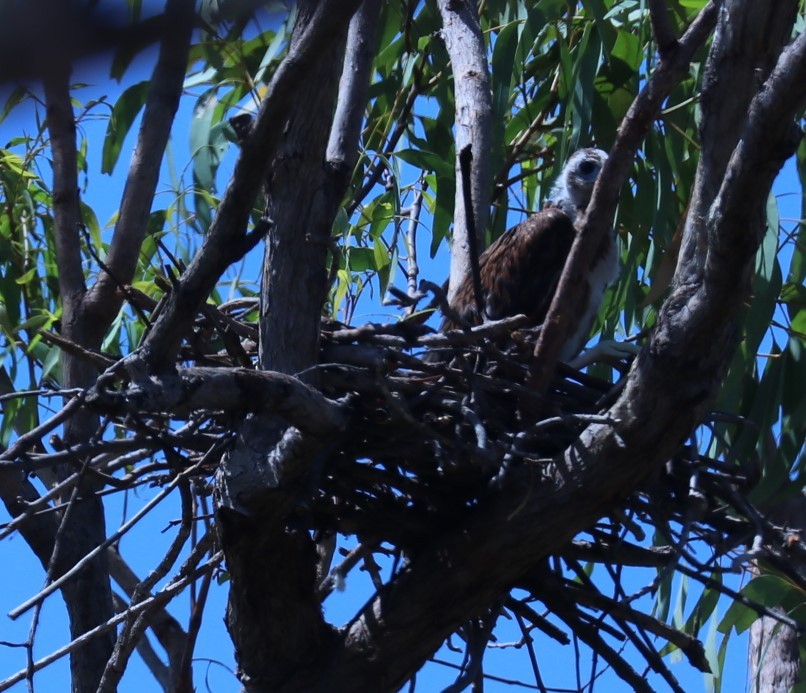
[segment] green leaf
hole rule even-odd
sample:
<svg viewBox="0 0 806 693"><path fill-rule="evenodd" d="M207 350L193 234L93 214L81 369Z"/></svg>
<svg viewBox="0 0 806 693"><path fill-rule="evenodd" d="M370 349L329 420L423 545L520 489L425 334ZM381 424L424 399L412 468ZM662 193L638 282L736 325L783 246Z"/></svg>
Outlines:
<svg viewBox="0 0 806 693"><path fill-rule="evenodd" d="M210 142L213 138L212 127L214 113L218 102L214 91L210 91L198 99L189 130L190 148L193 159L193 170L196 184L203 189L211 193L215 191L215 172L220 161L217 151Z"/></svg>
<svg viewBox="0 0 806 693"><path fill-rule="evenodd" d="M432 241L430 247L430 256L434 257L442 242L448 235L452 223L456 191L453 177L442 177L436 176L434 182L429 184L435 192L435 200L436 204L433 214Z"/></svg>
<svg viewBox="0 0 806 693"><path fill-rule="evenodd" d="M133 85L125 90L118 98L113 107L105 136L102 155L102 173L112 173L116 165L126 137L135 119L144 105L149 85L148 80Z"/></svg>
<svg viewBox="0 0 806 693"><path fill-rule="evenodd" d="M610 54L611 58L621 60L632 72L636 72L645 59L644 53L639 38L631 32L625 31L618 31L615 43Z"/></svg>
<svg viewBox="0 0 806 693"><path fill-rule="evenodd" d="M394 153L396 157L424 171L432 171L443 176L452 177L454 173L454 164L452 160L448 161L436 154L428 151L412 149L405 149Z"/></svg>
<svg viewBox="0 0 806 693"><path fill-rule="evenodd" d="M375 255L374 250L369 248L352 247L347 250L347 268L352 272L372 271L377 269L375 262Z"/></svg>
<svg viewBox="0 0 806 693"><path fill-rule="evenodd" d="M373 240L373 256L374 266L379 270L389 265L391 261L389 251L385 245L379 240Z"/></svg>
<svg viewBox="0 0 806 693"><path fill-rule="evenodd" d="M28 89L20 86L17 86L11 93L0 111L0 123L2 123L13 109L22 102L28 98Z"/></svg>
<svg viewBox="0 0 806 693"><path fill-rule="evenodd" d="M286 28L286 24L282 23L276 32L267 32L272 39L269 45L266 49L256 72L255 81L258 82L267 81L266 74L270 67L272 67L285 49L287 40Z"/></svg>
<svg viewBox="0 0 806 693"><path fill-rule="evenodd" d="M48 349L47 355L44 360L42 366L42 370L41 381L52 381L57 383L61 383L61 353L59 348L52 346Z"/></svg>
<svg viewBox="0 0 806 693"><path fill-rule="evenodd" d="M372 239L379 239L385 230L392 221L395 214L395 208L391 202L379 200L373 207L371 211L371 221L369 229L369 233ZM389 197L386 193L383 197Z"/></svg>
<svg viewBox="0 0 806 693"><path fill-rule="evenodd" d="M776 575L764 574L753 579L744 586L740 591L742 595L752 602L768 607L781 607L785 612L801 604L803 600L803 594L788 581ZM717 628L720 632L727 633L732 628L738 633L745 632L759 616L757 611L735 600L731 605Z"/></svg>

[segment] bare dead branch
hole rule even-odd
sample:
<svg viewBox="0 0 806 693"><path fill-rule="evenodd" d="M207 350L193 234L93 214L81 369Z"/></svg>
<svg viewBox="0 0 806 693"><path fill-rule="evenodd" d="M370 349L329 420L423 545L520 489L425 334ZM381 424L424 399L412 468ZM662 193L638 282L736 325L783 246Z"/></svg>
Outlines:
<svg viewBox="0 0 806 693"><path fill-rule="evenodd" d="M108 413L169 412L176 416L188 416L193 410L223 410L236 414L250 411L271 412L284 418L301 430L316 435L326 435L343 428L346 422L346 413L343 406L324 397L318 391L290 376L269 371L257 371L240 368L229 369L196 367L179 370L174 374L152 376L145 381L139 379L123 392L95 390L86 397L88 404Z"/></svg>
<svg viewBox="0 0 806 693"><path fill-rule="evenodd" d="M9 618L16 619L36 604L40 602L74 577L96 557L114 543L171 493L176 486L180 484L185 477L195 470L195 466L178 475L162 490L127 521L122 525L105 540L64 573L38 593L19 606L9 612Z"/></svg>
<svg viewBox="0 0 806 693"><path fill-rule="evenodd" d="M46 435L63 423L72 416L83 406L86 394L82 393L71 398L67 404L56 414L47 421L21 436L17 440L10 448L0 455L0 460L12 460L18 457L35 445Z"/></svg>
<svg viewBox="0 0 806 693"><path fill-rule="evenodd" d="M55 661L85 646L100 636L112 630L125 619L130 618L130 611L137 613L150 608L162 607L187 587L191 583L220 564L224 555L219 551L203 566L195 568L203 555L196 557L196 563L191 566L190 562L192 555L186 563L187 571L178 576L152 598L139 603L126 612L116 615L104 623L83 634L66 645L34 663L33 671L39 671ZM25 679L27 675L27 669L18 672L0 682L0 691L7 690L16 683Z"/></svg>
<svg viewBox="0 0 806 693"><path fill-rule="evenodd" d="M145 629L150 626L152 618L160 617L159 610L141 612L137 617L125 621L119 633L112 656L105 669L98 688L99 692L114 693L126 669L126 665L138 642L143 638ZM132 605L147 598L154 585L170 571L190 535L192 520L192 502L189 483L186 477L177 477L181 479L178 485L180 493L182 514L180 527L168 550L157 566L135 589L131 599Z"/></svg>
<svg viewBox="0 0 806 693"><path fill-rule="evenodd" d="M192 603L192 607L182 655L176 666L177 689L181 690L185 688L190 690L192 686L192 672L193 654L198 635L200 631L208 594L213 578L213 573L210 571L201 576L202 584Z"/></svg>
<svg viewBox="0 0 806 693"><path fill-rule="evenodd" d="M136 647L137 652L152 675L165 693L171 691L171 679L169 667L164 664L151 645L147 638L143 637L138 640ZM125 611L128 605L125 599L113 591L114 604L117 613L121 613Z"/></svg>
<svg viewBox="0 0 806 693"><path fill-rule="evenodd" d="M491 171L490 167L492 100L486 52L475 3L455 3L449 0L439 0L438 5L443 26L442 35L451 60L454 82L456 106L455 129L457 159L455 163L457 187L451 253L451 263L449 285L449 301L453 296L453 292L470 270L470 247L468 243L469 230L459 155L468 145L472 145L474 152L474 163L472 171L472 197L477 246L483 248L483 231L486 227L489 214Z"/></svg>
<svg viewBox="0 0 806 693"><path fill-rule="evenodd" d="M407 267L406 271L407 285L407 294L411 298L418 296L417 283L419 275L416 240L424 193L428 184L422 179L420 188L415 189L412 203L409 209L405 239L407 254ZM406 314L412 314L417 306L415 301L407 309Z"/></svg>
<svg viewBox="0 0 806 693"><path fill-rule="evenodd" d="M564 581L562 587L558 584L554 585L555 590L564 589L573 600L579 600L578 603L600 610L608 616L622 618L633 623L642 629L675 645L685 654L691 664L700 671L710 673L711 669L706 658L703 646L697 639L665 624L652 617L615 600L609 598L594 589L589 589L593 586L588 584L588 589L578 588L577 584L571 581Z"/></svg>
<svg viewBox="0 0 806 693"><path fill-rule="evenodd" d="M44 341L57 346L66 354L72 357L83 360L93 365L99 370L103 370L113 365L116 361L116 359L97 352L73 341L60 334L46 330L40 330L38 334L41 336Z"/></svg>
<svg viewBox="0 0 806 693"><path fill-rule="evenodd" d="M564 599L560 604L557 599L552 601L552 608L555 612L574 632L576 636L590 647L609 664L622 680L631 685L635 691L642 693L653 693L653 689L641 675L614 649L601 637L598 628L588 623L579 616L577 607L569 599Z"/></svg>
<svg viewBox="0 0 806 693"><path fill-rule="evenodd" d="M380 8L380 0L363 0L350 23L346 44L347 46L339 88L339 96L327 147L326 159L331 165L342 170L340 175L350 178L358 156L358 149L355 145L359 140L366 103L375 48Z"/></svg>
<svg viewBox="0 0 806 693"><path fill-rule="evenodd" d="M153 611L150 617L150 628L167 654L171 670L177 671L187 639L187 635L177 620L165 609L159 609ZM130 600L141 581L119 554L113 545L108 550L111 577L121 586ZM209 548L212 544L209 536L205 535L199 543L204 543ZM123 602L123 607L120 611L129 608L130 604Z"/></svg>

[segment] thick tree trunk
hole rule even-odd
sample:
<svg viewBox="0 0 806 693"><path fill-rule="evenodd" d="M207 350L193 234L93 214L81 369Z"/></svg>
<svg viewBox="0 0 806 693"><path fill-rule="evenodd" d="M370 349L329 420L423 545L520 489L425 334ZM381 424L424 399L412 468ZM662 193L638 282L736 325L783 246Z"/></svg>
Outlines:
<svg viewBox="0 0 806 693"><path fill-rule="evenodd" d="M63 334L72 341L91 349L100 348L103 325L87 319L83 302L86 292L81 262L78 230L81 224L78 199L75 124L69 90L69 64L52 71L45 80L48 125L51 136L54 165L54 226L61 271L60 284L63 314ZM63 516L47 566L52 577L57 578L94 549L106 538L104 504L96 492L100 487L98 482L85 477L78 485L70 505ZM106 556L103 552L62 588L70 620L71 636L76 638L109 619L114 613ZM72 689L78 693L96 689L114 645L114 634L110 632L98 638L88 647L77 650L71 657ZM94 384L97 373L93 366L68 354L62 354L62 385L66 388L88 388ZM68 448L91 439L98 429L98 416L86 411L80 411L65 423L64 444ZM75 469L66 465L56 470L58 479L64 479Z"/></svg>
<svg viewBox="0 0 806 693"><path fill-rule="evenodd" d="M236 649L240 677L248 691L265 691L298 686L299 672L316 668L334 633L324 620L316 588L316 548L304 524L304 490L316 477L316 458L323 453L321 443L305 436L275 416L255 415L242 425L237 446L223 462L218 477L218 508L222 531L222 540L232 580L226 621ZM260 367L298 376L306 382L316 382L312 369L318 359L321 312L327 291L326 263L332 223L352 172L351 156L342 153L357 151L358 126L346 127L339 137L330 137L351 9L359 3L342 8L339 23L331 23L330 40L321 44L308 81L298 84L289 100L285 130L269 170L267 183L269 230L267 238L261 298ZM290 48L291 52L311 24L321 21L321 2L301 2ZM359 49L366 42L354 27L353 42ZM358 90L356 99L366 99L366 86ZM326 157L330 140L334 162ZM378 3L367 3L377 17ZM343 80L345 90L352 90L348 80Z"/></svg>

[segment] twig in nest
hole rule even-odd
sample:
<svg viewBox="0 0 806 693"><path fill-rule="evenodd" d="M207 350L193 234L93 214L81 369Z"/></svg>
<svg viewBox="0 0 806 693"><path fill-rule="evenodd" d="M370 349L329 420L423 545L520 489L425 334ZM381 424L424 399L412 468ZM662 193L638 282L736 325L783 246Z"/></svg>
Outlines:
<svg viewBox="0 0 806 693"><path fill-rule="evenodd" d="M420 291L430 291L434 296L434 301L444 316L454 323L463 327L470 328L470 324L465 319L452 309L448 301L446 290L447 286L441 287L427 280L420 281Z"/></svg>

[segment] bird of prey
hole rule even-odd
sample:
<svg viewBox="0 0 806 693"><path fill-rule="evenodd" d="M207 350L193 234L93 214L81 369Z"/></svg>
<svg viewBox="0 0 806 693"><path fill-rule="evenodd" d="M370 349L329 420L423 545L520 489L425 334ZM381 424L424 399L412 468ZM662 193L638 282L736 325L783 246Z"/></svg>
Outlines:
<svg viewBox="0 0 806 693"><path fill-rule="evenodd" d="M587 148L577 151L570 157L552 191L546 207L499 237L479 258L481 302L485 315L479 315L471 275L464 277L451 303L452 309L471 325L524 313L534 325L543 323L555 292L576 232L575 223L587 208L595 182L607 156L603 149ZM584 303L574 309L568 338L559 357L566 362L577 354L584 345L599 308L605 289L618 277L619 265L615 236L611 234L606 243L600 248L585 282ZM445 317L440 330L456 329L458 325Z"/></svg>

